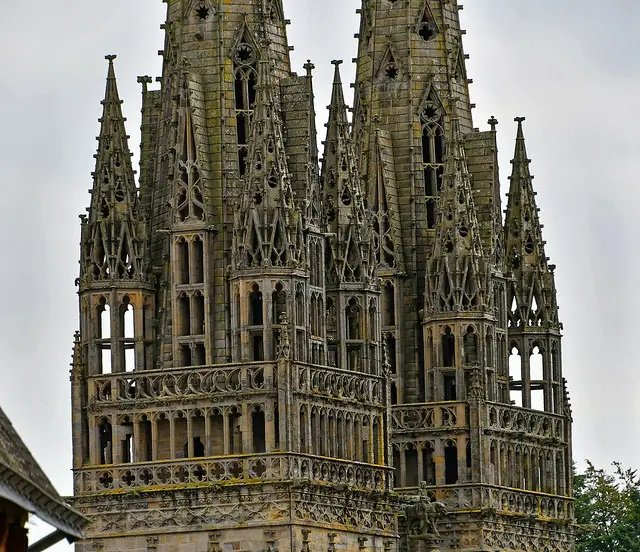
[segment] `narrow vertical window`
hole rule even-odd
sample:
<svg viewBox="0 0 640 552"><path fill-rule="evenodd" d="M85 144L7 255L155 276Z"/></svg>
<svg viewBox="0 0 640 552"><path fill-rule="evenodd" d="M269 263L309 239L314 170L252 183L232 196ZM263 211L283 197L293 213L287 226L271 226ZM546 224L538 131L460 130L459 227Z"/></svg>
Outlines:
<svg viewBox="0 0 640 552"><path fill-rule="evenodd" d="M444 333L442 337L442 358L444 367L453 367L455 364L455 337L449 327L446 327Z"/></svg>
<svg viewBox="0 0 640 552"><path fill-rule="evenodd" d="M444 166L445 144L444 121L444 111L439 99L433 90L431 90L424 104L420 114L422 129L422 146L424 189L427 211L427 224L429 229L435 228L436 222L436 211L437 195L441 188Z"/></svg>
<svg viewBox="0 0 640 552"><path fill-rule="evenodd" d="M257 53L247 36L243 36L239 43L233 56L235 80L235 103L238 151L238 166L240 177L246 175L250 135L250 125L255 104L257 80Z"/></svg>

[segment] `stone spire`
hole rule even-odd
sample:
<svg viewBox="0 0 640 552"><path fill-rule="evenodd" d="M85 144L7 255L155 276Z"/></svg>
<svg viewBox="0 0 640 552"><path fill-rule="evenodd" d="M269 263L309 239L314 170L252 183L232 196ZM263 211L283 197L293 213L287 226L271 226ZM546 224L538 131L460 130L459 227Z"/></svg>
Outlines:
<svg viewBox="0 0 640 552"><path fill-rule="evenodd" d="M558 320L555 283L553 271L555 266L549 264L544 249L545 243L542 237L542 226L540 222L532 184L533 178L530 172L523 129L524 118L515 118L518 127L506 215L505 228L506 256L505 254L506 270L513 275L513 287L508 297L510 309L510 322L512 327L554 327L558 325Z"/></svg>
<svg viewBox="0 0 640 552"><path fill-rule="evenodd" d="M272 82L270 61L260 60L256 102L252 124L252 136L239 210L236 214L234 230L235 254L234 264L237 269L261 267L297 267L303 260L302 216L294 201L284 145L283 125L274 83Z"/></svg>
<svg viewBox="0 0 640 552"><path fill-rule="evenodd" d="M106 56L109 63L105 97L102 103L103 107L96 163L89 215L82 218L81 286L98 281L129 280L141 281L146 280L145 252L147 248L147 226L142 214L133 171L125 126L113 63L115 56Z"/></svg>
<svg viewBox="0 0 640 552"><path fill-rule="evenodd" d="M330 244L331 260L329 279L338 282L370 282L373 276L374 264L372 256L372 235L370 222L365 208L360 175L353 145L349 132L349 125L339 66L343 61L334 61L335 72L323 162L324 205L326 230L331 234Z"/></svg>
<svg viewBox="0 0 640 552"><path fill-rule="evenodd" d="M438 216L433 253L427 263L426 291L425 296L426 315L482 310L486 300L486 279L487 269L480 236L476 211L473 200L471 183L458 119L453 116L450 127L450 138L438 208Z"/></svg>

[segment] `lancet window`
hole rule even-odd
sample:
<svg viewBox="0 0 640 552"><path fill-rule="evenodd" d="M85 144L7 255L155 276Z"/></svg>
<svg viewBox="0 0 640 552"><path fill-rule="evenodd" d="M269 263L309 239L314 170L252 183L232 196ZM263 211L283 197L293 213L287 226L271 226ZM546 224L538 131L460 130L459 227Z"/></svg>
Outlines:
<svg viewBox="0 0 640 552"><path fill-rule="evenodd" d="M183 121L181 150L178 165L179 174L178 191L176 201L176 213L177 221L182 223L204 220L204 200L202 192L201 172L197 157L197 150L191 109L188 103L183 109ZM185 90L185 95L189 92Z"/></svg>
<svg viewBox="0 0 640 552"><path fill-rule="evenodd" d="M250 125L256 98L257 74L256 70L258 58L256 49L246 36L243 36L236 48L233 58L234 66L235 101L238 153L238 169L241 178L246 174L250 135Z"/></svg>
<svg viewBox="0 0 640 552"><path fill-rule="evenodd" d="M444 110L440 101L432 89L421 107L420 118L422 126L422 153L424 184L427 210L427 222L429 230L435 228L436 222L436 210L437 196L441 188L444 169L445 143L444 120Z"/></svg>

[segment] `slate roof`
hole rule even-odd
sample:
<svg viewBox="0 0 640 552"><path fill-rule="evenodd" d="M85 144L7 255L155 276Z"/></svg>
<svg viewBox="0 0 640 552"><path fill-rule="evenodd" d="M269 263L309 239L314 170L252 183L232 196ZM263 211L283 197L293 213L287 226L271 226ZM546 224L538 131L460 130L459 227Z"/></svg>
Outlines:
<svg viewBox="0 0 640 552"><path fill-rule="evenodd" d="M5 414L0 407L0 497L5 499L34 514L69 537L81 538L83 533L83 526L87 520L64 502L29 451Z"/></svg>

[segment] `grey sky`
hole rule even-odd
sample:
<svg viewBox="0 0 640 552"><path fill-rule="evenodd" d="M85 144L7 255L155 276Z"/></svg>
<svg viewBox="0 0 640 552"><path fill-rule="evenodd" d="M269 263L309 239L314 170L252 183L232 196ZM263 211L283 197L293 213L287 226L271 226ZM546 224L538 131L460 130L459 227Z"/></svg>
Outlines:
<svg viewBox="0 0 640 552"><path fill-rule="evenodd" d="M506 191L515 134L514 116L527 116L526 133L549 256L556 265L562 319L565 325L564 367L573 400L576 461L588 458L602 465L616 459L639 467L640 443L635 434L640 415L638 360L633 314L640 309L640 289L636 288L639 260L638 200L640 97L640 6L636 0L609 0L606 10L597 0L470 0L462 13L469 64L476 126L484 128L491 114L499 119L501 178ZM136 75L159 75L164 3L159 0L68 0L62 4L45 0L12 3L0 21L0 179L2 186L0 252L4 267L0 274L4 299L0 319L0 350L3 354L0 403L61 493L71 493L70 394L68 372L73 333L78 323L74 281L78 271L79 218L87 205L106 70L104 54L119 53L116 67L133 150L137 151L140 101ZM302 64L310 57L315 63L316 108L324 119L332 73L331 60L355 57L358 0L285 0L295 70L302 72ZM345 63L343 80L351 80L352 65Z"/></svg>

